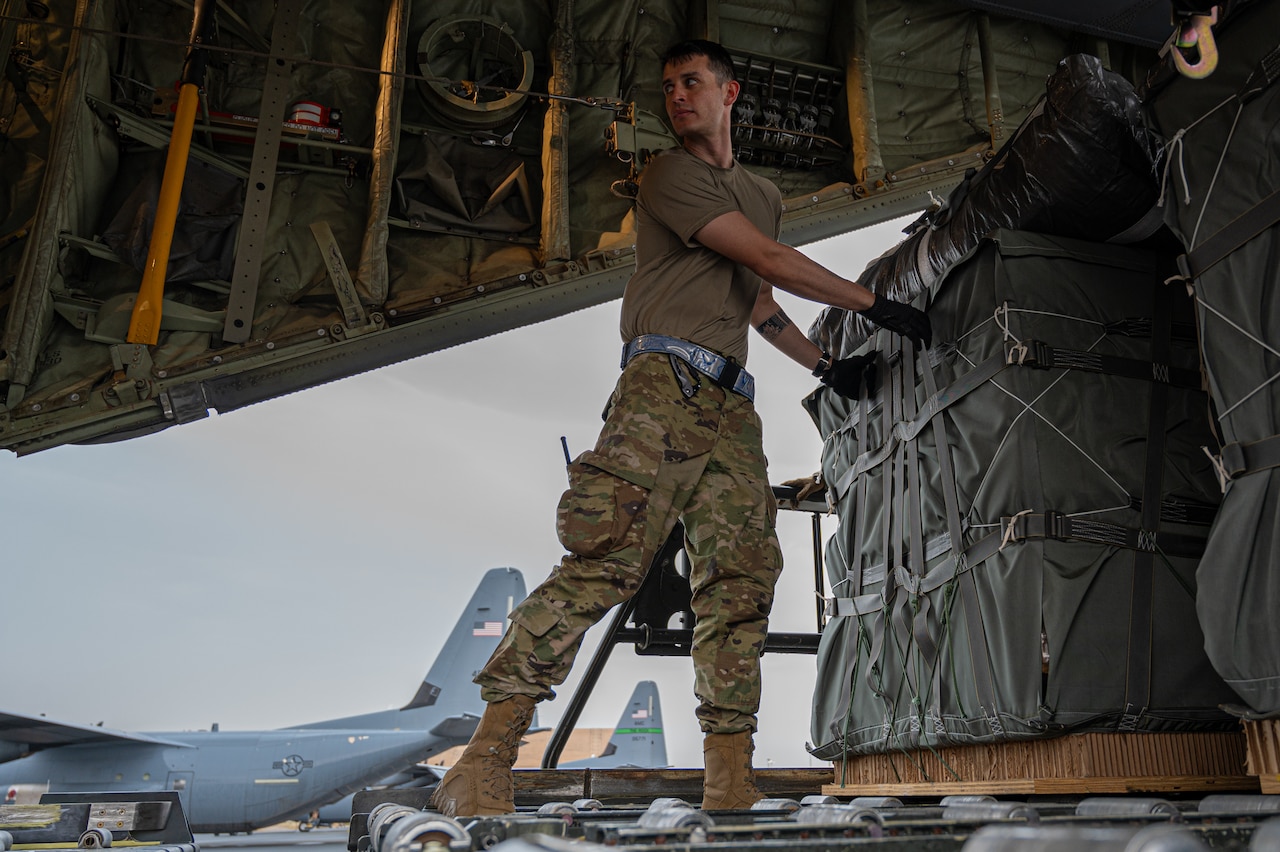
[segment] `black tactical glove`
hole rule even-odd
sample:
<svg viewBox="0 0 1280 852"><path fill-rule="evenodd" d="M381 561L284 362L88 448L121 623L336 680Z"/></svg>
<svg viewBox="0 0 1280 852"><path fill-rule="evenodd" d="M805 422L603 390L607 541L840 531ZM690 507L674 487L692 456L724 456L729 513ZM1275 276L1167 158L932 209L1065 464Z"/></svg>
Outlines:
<svg viewBox="0 0 1280 852"><path fill-rule="evenodd" d="M865 381L869 395L873 392L876 373L876 352L834 361L829 368L820 378L821 383L831 388L846 398L857 398Z"/></svg>
<svg viewBox="0 0 1280 852"><path fill-rule="evenodd" d="M930 320L925 313L909 305L888 299L876 293L873 305L859 313L878 326L899 334L911 340L917 348L928 347L931 343L932 332Z"/></svg>

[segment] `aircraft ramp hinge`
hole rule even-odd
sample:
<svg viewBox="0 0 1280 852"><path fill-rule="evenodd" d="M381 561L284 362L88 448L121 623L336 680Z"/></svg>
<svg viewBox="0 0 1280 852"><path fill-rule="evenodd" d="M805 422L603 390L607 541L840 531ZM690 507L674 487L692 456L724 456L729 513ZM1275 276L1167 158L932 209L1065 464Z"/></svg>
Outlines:
<svg viewBox="0 0 1280 852"><path fill-rule="evenodd" d="M533 272L531 276L535 286L554 284L580 277L584 272L575 260L544 267Z"/></svg>
<svg viewBox="0 0 1280 852"><path fill-rule="evenodd" d="M578 261L580 268L588 274L605 271L620 266L634 263L634 244L612 248L601 249L584 254Z"/></svg>
<svg viewBox="0 0 1280 852"><path fill-rule="evenodd" d="M107 396L122 404L136 403L150 397L152 389L151 377L153 364L148 346L141 344L118 344L110 346L116 380L106 389Z"/></svg>

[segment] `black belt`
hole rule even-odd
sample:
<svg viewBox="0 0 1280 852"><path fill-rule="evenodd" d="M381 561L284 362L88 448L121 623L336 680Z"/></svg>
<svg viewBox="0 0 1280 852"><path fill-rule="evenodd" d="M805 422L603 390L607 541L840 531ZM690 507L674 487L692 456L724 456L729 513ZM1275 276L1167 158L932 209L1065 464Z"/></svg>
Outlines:
<svg viewBox="0 0 1280 852"><path fill-rule="evenodd" d="M719 385L753 401L755 389L753 377L739 365L704 347L679 338L655 334L641 334L624 345L621 362L623 368L636 355L648 352L654 352L674 355L709 377Z"/></svg>

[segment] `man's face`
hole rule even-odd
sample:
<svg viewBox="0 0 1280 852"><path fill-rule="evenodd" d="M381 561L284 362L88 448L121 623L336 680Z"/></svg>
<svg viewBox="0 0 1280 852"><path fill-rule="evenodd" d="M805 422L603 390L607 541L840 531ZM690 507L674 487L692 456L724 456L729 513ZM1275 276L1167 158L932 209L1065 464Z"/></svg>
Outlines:
<svg viewBox="0 0 1280 852"><path fill-rule="evenodd" d="M686 60L670 63L664 68L663 85L666 109L674 130L680 136L713 134L725 122L726 106L733 103L738 91L738 83L731 81L721 85L708 65L709 61L706 56L695 56Z"/></svg>

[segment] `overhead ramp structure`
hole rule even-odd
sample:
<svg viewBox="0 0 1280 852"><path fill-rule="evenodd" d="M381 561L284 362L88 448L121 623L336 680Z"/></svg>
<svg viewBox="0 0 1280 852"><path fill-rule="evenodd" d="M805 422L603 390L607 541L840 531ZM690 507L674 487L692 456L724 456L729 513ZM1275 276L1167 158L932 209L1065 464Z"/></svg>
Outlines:
<svg viewBox="0 0 1280 852"><path fill-rule="evenodd" d="M784 239L799 245L923 209L994 153L1044 92L1044 80L1063 56L1082 51L1104 56L1109 66L1135 78L1165 34L1147 18L1075 11L1076 20L1049 19L1033 4L896 3L882 0L739 3L481 2L263 3L199 0L206 21L175 0L4 3L0 88L0 446L22 455L62 444L119 440L199 419L616 299L634 266L631 195L648 156L675 143L663 117L658 56L671 42L702 35L722 41L734 55L745 90L734 119L739 161L776 182L785 197ZM175 219L156 215L174 195L164 155L181 133L179 80L198 91ZM161 287L142 286L157 232L171 243ZM200 62L201 84L188 82Z"/></svg>

